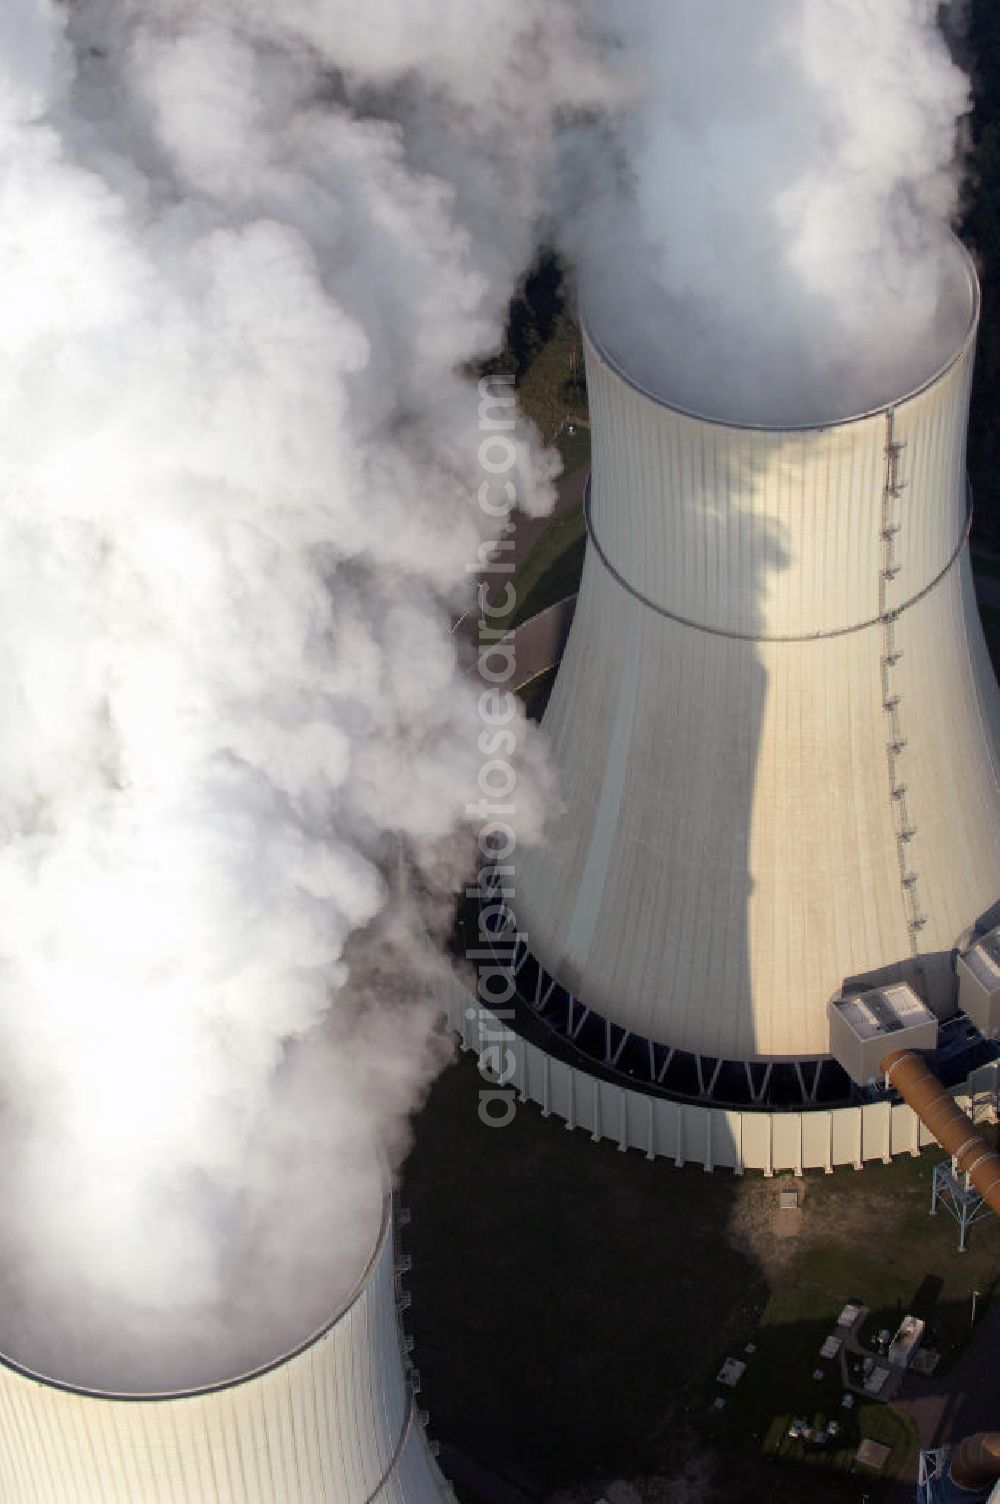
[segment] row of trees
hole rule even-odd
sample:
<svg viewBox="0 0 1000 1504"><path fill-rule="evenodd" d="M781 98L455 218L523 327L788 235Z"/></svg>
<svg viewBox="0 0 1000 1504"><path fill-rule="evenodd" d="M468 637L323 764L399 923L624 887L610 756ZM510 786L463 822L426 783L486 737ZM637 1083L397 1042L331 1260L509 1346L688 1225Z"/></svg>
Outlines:
<svg viewBox="0 0 1000 1504"><path fill-rule="evenodd" d="M548 250L541 252L511 304L503 348L483 366L483 374L513 373L518 382L522 381L529 367L552 337L558 320L566 308L566 291L562 264L554 253Z"/></svg>

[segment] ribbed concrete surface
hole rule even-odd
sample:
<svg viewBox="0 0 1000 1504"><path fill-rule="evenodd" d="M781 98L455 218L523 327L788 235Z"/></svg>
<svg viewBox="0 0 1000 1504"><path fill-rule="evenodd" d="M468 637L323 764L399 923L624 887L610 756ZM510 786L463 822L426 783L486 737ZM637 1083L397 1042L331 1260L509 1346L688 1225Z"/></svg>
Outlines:
<svg viewBox="0 0 1000 1504"><path fill-rule="evenodd" d="M185 1397L150 1400L95 1397L63 1390L0 1365L0 1501L4 1504L370 1504L439 1504L451 1497L429 1455L421 1428L413 1422L397 1327L391 1232L386 1226L366 1284L328 1332L296 1356L257 1377L231 1387Z"/></svg>
<svg viewBox="0 0 1000 1504"><path fill-rule="evenodd" d="M729 428L674 412L636 390L589 345L587 354L594 429L593 532L606 559L590 545L573 631L546 718L567 809L543 851L520 854L517 877L517 916L539 957L589 1005L640 1034L689 1050L732 1058L817 1055L828 1050L825 1004L846 979L925 957L935 1007L951 1007L949 951L965 928L1000 900L1000 701L979 624L966 549L965 437L973 352L971 333L950 369L922 393L884 412L822 430L781 433Z"/></svg>
<svg viewBox="0 0 1000 1504"><path fill-rule="evenodd" d="M825 429L785 432L730 428L675 412L633 390L588 342L587 356L594 440L593 527L612 565L641 593L682 618L720 630L752 636L800 636L840 630L877 618L882 550L880 503L886 480L886 413ZM923 589L946 563L960 535L965 515L964 457L972 347L929 390L896 408L896 439L906 445L899 468L907 485L905 526L899 533L899 573L894 583L894 605Z"/></svg>
<svg viewBox="0 0 1000 1504"><path fill-rule="evenodd" d="M441 997L450 1023L463 1048L480 1056L499 1042L514 1063L509 1087L568 1125L625 1150L637 1149L650 1159L665 1158L677 1165L698 1164L709 1170L761 1171L766 1175L850 1166L860 1170L866 1163L890 1161L895 1155L916 1154L936 1141L907 1104L887 1100L837 1108L813 1108L803 1111L729 1108L648 1095L617 1082L603 1080L547 1053L542 1047L514 1033L478 1000L460 978ZM977 1123L995 1122L1000 1066L995 1062L973 1072L954 1095Z"/></svg>

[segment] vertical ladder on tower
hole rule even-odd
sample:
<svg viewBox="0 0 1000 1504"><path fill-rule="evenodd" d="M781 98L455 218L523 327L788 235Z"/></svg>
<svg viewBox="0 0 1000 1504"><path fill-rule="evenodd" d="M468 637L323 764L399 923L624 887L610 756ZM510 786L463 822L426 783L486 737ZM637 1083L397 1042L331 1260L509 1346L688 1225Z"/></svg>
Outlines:
<svg viewBox="0 0 1000 1504"><path fill-rule="evenodd" d="M881 686L888 733L887 748L889 786L894 809L899 875L912 954L919 954L919 933L926 923L920 907L918 892L918 873L912 868L910 847L917 830L910 819L905 778L906 738L904 734L899 677L896 671L903 655L898 639L897 625L900 613L893 605L892 586L901 569L898 543L903 521L903 499L907 484L902 477L902 461L906 445L897 438L894 411L887 415L885 482L882 498L880 522L881 561L879 581L879 613L882 633Z"/></svg>

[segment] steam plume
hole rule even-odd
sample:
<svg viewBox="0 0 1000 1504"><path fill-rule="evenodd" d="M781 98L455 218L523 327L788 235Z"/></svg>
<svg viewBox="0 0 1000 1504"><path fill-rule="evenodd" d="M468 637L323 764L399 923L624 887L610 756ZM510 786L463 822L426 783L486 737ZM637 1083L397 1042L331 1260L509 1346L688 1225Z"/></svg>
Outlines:
<svg viewBox="0 0 1000 1504"><path fill-rule="evenodd" d="M475 698L456 667L448 614L481 540L476 396L458 370L498 343L504 307L529 252L559 112L601 88L565 0L438 0L287 0L8 0L0 17L0 789L0 1057L3 1061L0 1250L4 1272L0 1350L65 1379L118 1388L196 1384L269 1357L328 1317L370 1250L381 1192L374 1145L390 1143L440 1054L414 965L406 905L388 906L387 880L399 843L433 883L477 777ZM515 478L525 505L546 506L553 468L522 433ZM542 775L529 747L518 798L526 833L537 823Z"/></svg>
<svg viewBox="0 0 1000 1504"><path fill-rule="evenodd" d="M576 242L592 325L617 359L652 391L708 415L752 422L791 424L834 419L905 394L930 377L961 341L969 315L968 284L949 230L957 200L956 121L969 107L967 79L952 62L938 23L938 0L752 0L595 0L594 10L637 101L615 138L615 156L577 224ZM593 159L592 136L578 155Z"/></svg>

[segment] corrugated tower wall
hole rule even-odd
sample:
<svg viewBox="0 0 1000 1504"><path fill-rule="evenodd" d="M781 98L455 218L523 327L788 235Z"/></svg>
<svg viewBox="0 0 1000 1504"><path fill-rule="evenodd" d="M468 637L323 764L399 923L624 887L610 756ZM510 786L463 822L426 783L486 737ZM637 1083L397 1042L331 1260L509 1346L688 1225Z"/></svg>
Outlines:
<svg viewBox="0 0 1000 1504"><path fill-rule="evenodd" d="M951 949L965 930L1000 900L1000 699L980 626L969 560L965 442L974 346L972 335L951 367L920 394L865 418L802 433L739 429L678 413L634 388L587 339L594 449L589 544L576 619L546 719L566 809L545 848L519 854L516 915L542 962L591 1007L640 1035L693 1052L732 1059L815 1056L828 1051L826 1004L846 979L920 963L932 1007L952 1011Z"/></svg>
<svg viewBox="0 0 1000 1504"><path fill-rule="evenodd" d="M0 1504L444 1504L453 1498L433 1461L414 1409L400 1347L391 1231L386 1228L369 1277L352 1304L324 1336L296 1356L257 1377L230 1387L173 1399L111 1399L84 1395L34 1380L9 1367L0 1366Z"/></svg>

